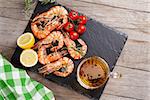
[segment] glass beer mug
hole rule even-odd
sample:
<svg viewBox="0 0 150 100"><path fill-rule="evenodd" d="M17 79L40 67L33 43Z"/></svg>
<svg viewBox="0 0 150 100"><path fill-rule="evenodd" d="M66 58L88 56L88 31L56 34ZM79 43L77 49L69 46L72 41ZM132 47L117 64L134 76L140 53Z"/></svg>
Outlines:
<svg viewBox="0 0 150 100"><path fill-rule="evenodd" d="M100 57L96 56L93 56L93 57L86 58L82 61L81 62L78 67L77 70L77 80L80 84L83 87L87 89L95 89L100 87L105 84L107 80L109 77L114 78L120 78L121 76L121 74L117 73L110 72L110 69L106 61Z"/></svg>

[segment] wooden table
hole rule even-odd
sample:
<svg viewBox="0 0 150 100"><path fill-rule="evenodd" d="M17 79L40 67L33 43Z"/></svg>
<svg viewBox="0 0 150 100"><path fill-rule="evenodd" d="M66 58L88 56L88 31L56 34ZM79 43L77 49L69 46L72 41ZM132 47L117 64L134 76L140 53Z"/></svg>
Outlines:
<svg viewBox="0 0 150 100"><path fill-rule="evenodd" d="M110 79L107 85L101 98L101 100L150 100L150 1L148 0L59 0L57 1L68 7L72 8L89 16L103 23L120 31L124 32L128 34L129 38L118 61L114 70L115 71L123 74L123 77L120 79ZM25 28L28 22L28 18L23 11L24 5L23 0L0 0L0 48L3 49L3 53L9 60L12 55L16 46L16 39L21 35ZM30 76L36 80L37 80L44 84L52 90L55 94L57 100L87 100L87 98L78 94L78 93L57 85L49 81L34 73L29 72Z"/></svg>

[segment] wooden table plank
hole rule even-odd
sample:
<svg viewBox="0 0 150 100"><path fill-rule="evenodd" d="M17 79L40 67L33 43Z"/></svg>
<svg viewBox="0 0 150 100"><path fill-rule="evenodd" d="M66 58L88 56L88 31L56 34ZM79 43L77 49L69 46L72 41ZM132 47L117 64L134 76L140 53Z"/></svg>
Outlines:
<svg viewBox="0 0 150 100"><path fill-rule="evenodd" d="M143 100L141 99L148 100L150 98L150 94L147 92L144 91L150 91L150 87L149 82L150 84L150 78L147 76L150 76L150 71L146 71L135 69L125 68L127 67L121 66L116 66L115 70L113 71L119 71L123 75L121 79L110 79L106 87L106 91L105 89L104 93L109 94L111 94L117 96L129 98L134 99L139 99Z"/></svg>
<svg viewBox="0 0 150 100"><path fill-rule="evenodd" d="M76 0L82 2L93 3L97 5L101 5L108 6L110 7L119 9L132 10L137 12L148 13L150 12L150 9L148 9L149 4L148 6L149 2L150 3L148 0L121 0L123 1L117 0L112 0L114 1L110 0ZM143 5L145 6L140 6Z"/></svg>
<svg viewBox="0 0 150 100"><path fill-rule="evenodd" d="M140 41L129 39L127 42L125 47L117 63L117 65L122 66L126 66L124 67L135 69L144 71L149 72L150 72L150 66L149 68L150 64L150 42Z"/></svg>
<svg viewBox="0 0 150 100"><path fill-rule="evenodd" d="M10 62L10 59L15 49L15 46L14 48L10 47L8 47L0 45L0 54L2 51L2 55L8 59Z"/></svg>
<svg viewBox="0 0 150 100"><path fill-rule="evenodd" d="M114 70L123 74L122 78L118 80L114 79L110 79L103 94L101 98L103 100L149 100L150 96L150 77L149 79L150 73L150 27L149 29L150 23L150 4L149 0L121 0L123 1L117 0L61 0L56 0L60 3L81 12L103 23L120 31L127 33L129 36L129 38L120 57ZM23 11L24 7L23 0L0 0L0 46L3 50L3 54L9 59L13 53L16 46L16 40L19 35L23 32L28 22L29 17L26 16ZM41 82L49 88L54 91L57 100L64 100L68 99L75 100L79 99L80 100L88 100L86 97L82 96L75 92L67 89L63 87L57 85L49 81L34 73L29 72L32 78Z"/></svg>

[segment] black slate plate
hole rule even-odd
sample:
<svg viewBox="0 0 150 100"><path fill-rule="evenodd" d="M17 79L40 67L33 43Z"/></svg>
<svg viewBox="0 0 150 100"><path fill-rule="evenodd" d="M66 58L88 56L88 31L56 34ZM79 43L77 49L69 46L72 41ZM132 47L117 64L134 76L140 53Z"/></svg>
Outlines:
<svg viewBox="0 0 150 100"><path fill-rule="evenodd" d="M126 34L114 30L90 18L89 17L86 27L87 27L87 31L80 37L87 43L88 47L88 51L86 55L83 59L77 61L73 61L75 62L75 68L73 72L69 77L65 78L58 77L54 75L51 74L51 75L46 76L46 78L60 85L67 87L76 91L79 93L84 95L87 96L92 99L97 100L99 99L103 91L106 84L102 87L94 90L89 90L85 89L78 84L76 76L76 72L78 64L85 58L96 55L97 56L99 56L106 60L110 67L111 72L112 71L122 50L127 39L127 35L124 35ZM31 68L28 68L28 69L24 67L20 64L19 58L22 51L23 50L18 47L16 47L14 54L11 59L11 63L16 67L18 68L22 68L28 70L39 73L38 72L37 69L41 67L42 65L38 63L37 65ZM56 5L61 5L56 3L54 4L48 4L43 6L39 2L31 18L32 19L38 14L48 10L50 8ZM24 32L32 32L30 26L31 21L30 20ZM65 8L69 10L69 9L65 7Z"/></svg>

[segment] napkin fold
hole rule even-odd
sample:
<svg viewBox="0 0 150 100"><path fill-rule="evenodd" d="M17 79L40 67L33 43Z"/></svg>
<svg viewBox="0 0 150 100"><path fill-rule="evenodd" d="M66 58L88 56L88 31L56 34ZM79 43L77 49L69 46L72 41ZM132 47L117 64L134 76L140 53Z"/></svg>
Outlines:
<svg viewBox="0 0 150 100"><path fill-rule="evenodd" d="M14 68L14 66L4 58L0 55L0 100L55 100L52 91L38 82L35 81L29 77L25 70L16 68Z"/></svg>

